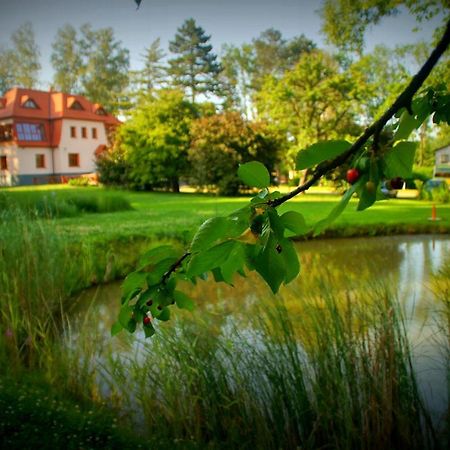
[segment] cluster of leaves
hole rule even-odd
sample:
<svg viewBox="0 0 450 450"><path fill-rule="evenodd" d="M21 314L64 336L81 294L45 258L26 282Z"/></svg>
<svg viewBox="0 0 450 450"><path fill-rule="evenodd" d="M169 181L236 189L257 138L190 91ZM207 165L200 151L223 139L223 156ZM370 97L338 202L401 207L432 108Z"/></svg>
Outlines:
<svg viewBox="0 0 450 450"><path fill-rule="evenodd" d="M221 195L236 195L239 190L241 183L236 174L239 164L254 160L260 161L272 172L278 159L278 148L279 144L274 134L269 131L265 123L245 120L238 112L225 112L201 118L194 122L191 131L192 138L188 154L190 166L189 178L191 184L203 187L217 186Z"/></svg>
<svg viewBox="0 0 450 450"><path fill-rule="evenodd" d="M381 189L383 180L394 178L407 178L411 177L417 143L407 140L412 131L416 129L432 114L434 120L449 122L448 111L448 95L443 88L439 91L428 89L410 103L410 108L399 109L396 115L395 131L391 141L382 144L380 137L381 130L373 132L372 139L357 147L344 140L336 140L319 142L301 150L296 157L297 170L312 169L311 180L318 179L341 164L349 161L351 167L358 171L358 176L328 216L309 227L300 213L291 211L279 215L276 207L293 197L292 193L282 196L278 191L269 192L270 173L262 163L254 161L240 165L238 175L242 182L260 190L246 206L225 217L216 217L209 219L201 225L194 237L188 250L180 257L171 246L162 246L151 250L142 257L138 269L127 277L123 286L122 306L119 317L112 330L113 335L124 329L134 333L138 324L142 322L146 337L155 334L154 319L165 321L170 318L170 305L175 304L179 307L191 310L195 307L193 301L177 287L179 281L195 283L211 274L216 282L224 282L232 285L235 274L245 276L246 271L256 271L267 283L274 293L297 276L300 270L297 253L289 237L309 234L318 235L341 214L355 193L359 196L357 210L361 211L371 206L378 200L386 198ZM293 191L294 195L307 189L310 185L306 184Z"/></svg>
<svg viewBox="0 0 450 450"><path fill-rule="evenodd" d="M236 174L238 164L255 159L261 161L272 172L278 160L278 139L265 123L245 120L238 113L232 112L212 113L205 107L201 108L185 99L181 91L162 89L142 101L134 111L130 120L123 124L117 132L114 147L100 154L96 162L102 183L112 185L124 185L137 189L167 188L178 191L180 178L189 179L189 183L198 187L217 188L222 195L236 195L241 187L241 183Z"/></svg>
<svg viewBox="0 0 450 450"><path fill-rule="evenodd" d="M308 230L302 215L295 212L287 212L280 216L275 208L271 207L268 202L282 195L278 192L269 193L270 174L263 164L253 161L240 166L238 173L242 181L250 186L260 188L259 193L244 207L225 217L214 217L203 223L195 235L188 251L180 258L171 246L162 246L151 250L143 255L137 270L128 276L123 285L122 306L117 323L113 326L112 333L115 334L124 328L133 333L138 323L143 323L146 336L151 336L154 332L153 319L165 321L170 318L169 306L175 304L181 308L192 310L195 304L181 291L176 289L178 281L188 281L193 283L206 278L208 272L212 273L215 280L233 284L233 277L237 273L245 277L245 270L256 270L268 284L274 293L278 291L281 284L291 282L299 272L300 267L296 251L287 233L298 235L305 234Z"/></svg>

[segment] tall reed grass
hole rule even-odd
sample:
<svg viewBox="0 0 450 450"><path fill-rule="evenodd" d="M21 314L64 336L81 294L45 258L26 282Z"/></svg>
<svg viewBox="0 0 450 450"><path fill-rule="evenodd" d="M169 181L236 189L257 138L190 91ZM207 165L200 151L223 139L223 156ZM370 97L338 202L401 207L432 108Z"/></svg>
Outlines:
<svg viewBox="0 0 450 450"><path fill-rule="evenodd" d="M172 328L162 326L150 341L111 341L105 345L101 327L94 327L97 335L88 332L74 335L66 361L72 361L72 377L83 379L83 385L96 386L99 397L106 398L133 418L139 430L168 439L197 444L198 448L307 449L331 448L336 449L424 449L439 448L440 444L418 388L404 322L399 305L386 288L373 287L360 296L353 294L338 299L324 285L316 295L299 299L303 304L300 317L290 314L283 300L278 300L275 305L264 304L251 321L240 322L231 318L204 311L193 317L183 314L176 319Z"/></svg>
<svg viewBox="0 0 450 450"><path fill-rule="evenodd" d="M41 365L44 355L50 357L48 353L58 332L64 305L71 293L85 284L88 268L85 258L79 258L84 251L81 243L79 248L71 247L57 231L55 222L32 220L20 209L9 208L0 212L0 278L1 282L0 301L0 344L3 360L13 367Z"/></svg>
<svg viewBox="0 0 450 450"><path fill-rule="evenodd" d="M131 210L132 208L129 202L121 193L114 191L109 191L98 188L75 189L71 188L55 190L17 191L13 190L0 192L0 210L12 210L13 214L19 208L30 217L50 218L75 217L85 213L101 213Z"/></svg>

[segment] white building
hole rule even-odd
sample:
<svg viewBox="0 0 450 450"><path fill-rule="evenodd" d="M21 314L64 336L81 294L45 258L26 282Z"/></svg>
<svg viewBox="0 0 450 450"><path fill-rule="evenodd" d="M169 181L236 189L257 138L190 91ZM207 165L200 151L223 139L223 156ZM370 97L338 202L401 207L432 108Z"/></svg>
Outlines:
<svg viewBox="0 0 450 450"><path fill-rule="evenodd" d="M434 177L450 177L450 144L436 150L435 151L435 160Z"/></svg>
<svg viewBox="0 0 450 450"><path fill-rule="evenodd" d="M105 149L110 135L120 122L117 118L109 114L99 104L93 104L82 96L50 91L50 92L18 88L7 91L4 97L0 97L0 186L39 184L54 182L63 182L72 177L95 172L95 155Z"/></svg>

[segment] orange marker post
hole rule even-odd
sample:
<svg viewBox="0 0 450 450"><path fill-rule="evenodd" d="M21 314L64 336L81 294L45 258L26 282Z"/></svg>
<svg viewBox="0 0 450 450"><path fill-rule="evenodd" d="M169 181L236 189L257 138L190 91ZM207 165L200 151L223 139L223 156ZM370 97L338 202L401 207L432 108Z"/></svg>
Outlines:
<svg viewBox="0 0 450 450"><path fill-rule="evenodd" d="M431 217L427 220L433 221L437 221L441 220L438 216L437 218L437 213L435 204L433 204L432 207Z"/></svg>

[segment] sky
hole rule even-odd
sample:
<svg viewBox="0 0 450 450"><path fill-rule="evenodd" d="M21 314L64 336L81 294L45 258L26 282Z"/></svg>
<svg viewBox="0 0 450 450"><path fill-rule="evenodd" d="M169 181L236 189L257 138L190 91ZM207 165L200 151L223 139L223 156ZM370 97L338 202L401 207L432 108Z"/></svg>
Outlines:
<svg viewBox="0 0 450 450"><path fill-rule="evenodd" d="M55 38L57 29L66 24L71 24L77 28L85 23L91 23L93 28L112 27L116 37L130 52L130 67L136 70L142 67L142 53L156 38L160 37L162 47L167 50L169 40L173 39L178 27L187 19L192 17L210 36L214 51L219 54L223 43L239 45L245 42L249 42L263 31L272 27L281 31L284 37L288 39L303 33L322 47L327 47L324 38L320 33L321 21L317 12L321 4L319 0L143 0L138 10L134 0L0 0L0 46L8 47L10 34L26 21L32 22L36 40L41 52L41 89L50 86L53 73L50 62L51 45ZM381 23L368 31L366 38L368 51L378 44L390 45L415 42L421 39L430 40L435 27L439 24L439 18L428 23L418 32L411 31L417 24L411 16L403 12L397 17L383 19Z"/></svg>

